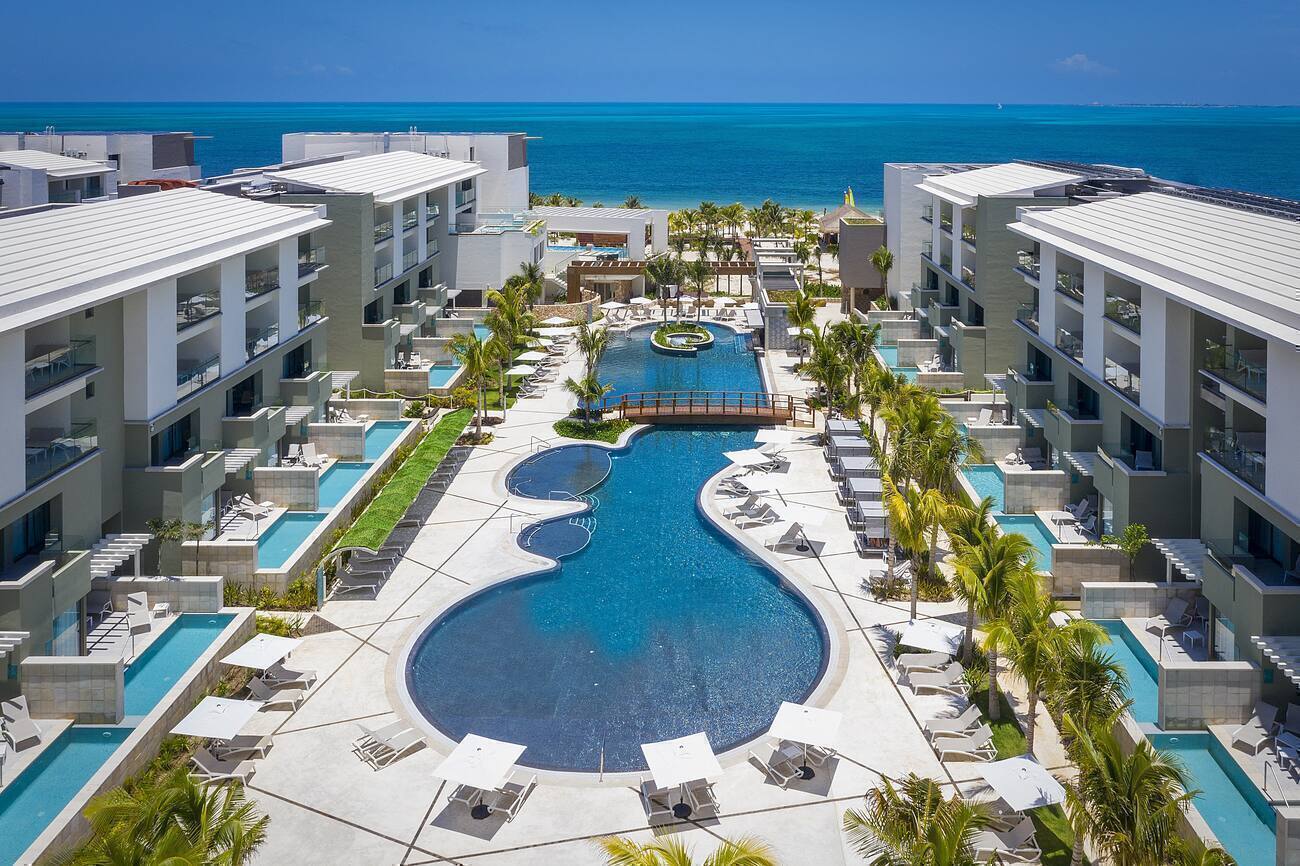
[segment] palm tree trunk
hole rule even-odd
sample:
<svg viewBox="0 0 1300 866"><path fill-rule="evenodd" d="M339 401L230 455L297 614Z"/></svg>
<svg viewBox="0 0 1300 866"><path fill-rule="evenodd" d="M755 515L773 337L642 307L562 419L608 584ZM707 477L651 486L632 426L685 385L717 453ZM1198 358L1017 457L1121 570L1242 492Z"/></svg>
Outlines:
<svg viewBox="0 0 1300 866"><path fill-rule="evenodd" d="M964 638L963 643L963 657L965 665L970 665L972 661L973 651L973 625L975 613L974 610L974 601L970 600L967 606L967 618Z"/></svg>
<svg viewBox="0 0 1300 866"><path fill-rule="evenodd" d="M997 679L998 661L997 652L995 648L989 650L988 656L989 680L989 719L996 722L1000 720L1000 693Z"/></svg>
<svg viewBox="0 0 1300 866"><path fill-rule="evenodd" d="M1035 721L1038 699L1038 694L1036 688L1030 688L1028 695L1028 718L1026 728L1026 750L1028 754L1032 755L1034 751Z"/></svg>
<svg viewBox="0 0 1300 866"><path fill-rule="evenodd" d="M1074 838L1070 866L1082 866L1084 851L1084 843L1083 834L1076 828L1074 831Z"/></svg>
<svg viewBox="0 0 1300 866"><path fill-rule="evenodd" d="M910 603L910 620L916 620L917 616L919 597L919 582L920 572L914 561L912 572L911 583L912 583Z"/></svg>

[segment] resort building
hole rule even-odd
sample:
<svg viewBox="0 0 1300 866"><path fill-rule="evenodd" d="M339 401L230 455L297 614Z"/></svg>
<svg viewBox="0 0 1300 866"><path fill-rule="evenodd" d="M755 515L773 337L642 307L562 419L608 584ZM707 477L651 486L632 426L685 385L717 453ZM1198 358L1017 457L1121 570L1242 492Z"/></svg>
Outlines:
<svg viewBox="0 0 1300 866"><path fill-rule="evenodd" d="M548 233L561 241L550 245L551 251L576 253L588 250L613 257L640 260L668 251L668 211L663 209L600 207L532 207L532 213L546 221Z"/></svg>
<svg viewBox="0 0 1300 866"><path fill-rule="evenodd" d="M838 248L839 277L845 294L844 313L856 309L868 309L872 299L881 295L885 284L885 278L871 262L871 256L879 248L886 245L886 225L880 218L865 214L847 214L840 217L834 234Z"/></svg>
<svg viewBox="0 0 1300 866"><path fill-rule="evenodd" d="M1271 644L1291 645L1300 628L1300 464L1291 449L1300 420L1294 384L1300 377L1300 203L1247 194L1168 185L1153 191L1063 209L1022 208L1009 228L1033 252L1031 266L1016 271L1032 298L1013 320L1018 338L1007 391L1032 443L1040 443L1053 466L1069 468L1080 481L1072 492L1093 500L1101 532L1118 532L1131 522L1145 524L1176 568L1199 580L1209 609L1208 650L1212 658L1260 663L1275 691L1294 695L1293 667L1266 662Z"/></svg>
<svg viewBox="0 0 1300 866"><path fill-rule="evenodd" d="M57 204L72 204L116 196L116 170L106 163L60 155L39 150L0 151L0 210Z"/></svg>
<svg viewBox="0 0 1300 866"><path fill-rule="evenodd" d="M0 387L13 399L0 432L0 631L12 636L0 675L0 695L12 692L20 661L31 655L80 655L85 647L91 583L135 559L136 575L148 520L164 517L215 525L232 495L249 491L253 468L276 464L286 448L322 410L329 393L320 305L313 295L318 270L309 254L327 223L318 207L281 207L189 189L176 190L0 218ZM157 550L144 550L152 568Z"/></svg>
<svg viewBox="0 0 1300 866"><path fill-rule="evenodd" d="M108 164L117 171L117 181L124 184L142 180L161 179L196 181L201 177L201 167L195 163L194 147L195 135L190 132L104 132L100 131L56 133L52 127L40 133L22 132L0 132L0 151L23 150L37 151Z"/></svg>

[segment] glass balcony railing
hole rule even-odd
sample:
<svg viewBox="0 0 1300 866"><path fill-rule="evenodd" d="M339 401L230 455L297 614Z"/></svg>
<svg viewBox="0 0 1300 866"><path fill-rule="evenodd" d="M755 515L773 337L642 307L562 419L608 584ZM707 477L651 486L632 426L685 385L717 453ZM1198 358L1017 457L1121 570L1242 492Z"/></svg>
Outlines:
<svg viewBox="0 0 1300 866"><path fill-rule="evenodd" d="M279 288L279 267L261 269L246 271L246 286L245 293L246 299L252 299Z"/></svg>
<svg viewBox="0 0 1300 866"><path fill-rule="evenodd" d="M324 248L320 246L310 248L310 249L304 252L300 252L298 258L298 273L300 277L305 276L323 267L326 263L324 257Z"/></svg>
<svg viewBox="0 0 1300 866"><path fill-rule="evenodd" d="M1265 434L1261 432L1239 432L1229 429L1209 427L1206 434L1206 453L1221 465L1259 491L1264 492L1266 460L1265 449Z"/></svg>
<svg viewBox="0 0 1300 866"><path fill-rule="evenodd" d="M1114 322L1137 334L1141 334L1141 308L1139 303L1116 295L1105 295L1105 317Z"/></svg>
<svg viewBox="0 0 1300 866"><path fill-rule="evenodd" d="M439 244L436 237L427 237L426 248L428 257L432 257L440 252Z"/></svg>
<svg viewBox="0 0 1300 866"><path fill-rule="evenodd" d="M393 236L393 222L390 220L380 223L376 223L374 227L374 242L379 243Z"/></svg>
<svg viewBox="0 0 1300 866"><path fill-rule="evenodd" d="M279 331L278 324L271 324L258 329L251 329L246 331L246 359L250 360L278 344L279 340Z"/></svg>
<svg viewBox="0 0 1300 866"><path fill-rule="evenodd" d="M393 277L393 266L391 262L377 267L374 270L375 286L380 285Z"/></svg>
<svg viewBox="0 0 1300 866"><path fill-rule="evenodd" d="M476 190L472 188L468 190L457 188L455 192L455 198L456 206L459 207L475 200L476 196Z"/></svg>
<svg viewBox="0 0 1300 866"><path fill-rule="evenodd" d="M321 300L314 300L304 303L298 304L298 325L300 330L317 321L323 317Z"/></svg>
<svg viewBox="0 0 1300 866"><path fill-rule="evenodd" d="M1129 470L1143 472L1155 472L1162 471L1162 459L1158 450L1135 450L1128 444L1114 444L1104 443L1098 447L1109 458L1125 465Z"/></svg>
<svg viewBox="0 0 1300 866"><path fill-rule="evenodd" d="M922 205L921 212L921 219L929 223L933 223L934 213L934 209L932 204Z"/></svg>
<svg viewBox="0 0 1300 866"><path fill-rule="evenodd" d="M1264 361L1266 349L1240 350L1228 345L1205 340L1204 369L1262 401L1266 401L1267 391L1267 368Z"/></svg>
<svg viewBox="0 0 1300 866"><path fill-rule="evenodd" d="M426 221L431 222L437 219L440 214L440 208L436 205L426 205L425 210Z"/></svg>
<svg viewBox="0 0 1300 866"><path fill-rule="evenodd" d="M1055 343L1057 348L1080 363L1083 363L1084 347L1082 333L1058 328Z"/></svg>
<svg viewBox="0 0 1300 866"><path fill-rule="evenodd" d="M194 295L183 298L178 298L176 308L176 322L178 331L192 326L220 313L220 297L218 292L214 291Z"/></svg>
<svg viewBox="0 0 1300 866"><path fill-rule="evenodd" d="M976 232L973 226L963 224L961 235L963 241L972 246L976 246Z"/></svg>
<svg viewBox="0 0 1300 866"><path fill-rule="evenodd" d="M408 212L403 215L402 224L402 230L404 231L412 229L418 225L419 219L417 212Z"/></svg>
<svg viewBox="0 0 1300 866"><path fill-rule="evenodd" d="M941 229L948 232L952 232L953 221L951 215L941 213L939 220Z"/></svg>
<svg viewBox="0 0 1300 866"><path fill-rule="evenodd" d="M402 267L403 271L413 268L420 260L419 252L417 248L416 250L404 251L402 258Z"/></svg>
<svg viewBox="0 0 1300 866"><path fill-rule="evenodd" d="M1036 305L1030 304L1021 304L1017 309L1015 315L1015 319L1023 324L1035 333L1039 333L1039 309Z"/></svg>
<svg viewBox="0 0 1300 866"><path fill-rule="evenodd" d="M921 242L921 254L925 257L933 260L933 242L928 240Z"/></svg>
<svg viewBox="0 0 1300 866"><path fill-rule="evenodd" d="M1139 368L1137 364L1125 364L1106 358L1104 362L1104 380L1114 388L1135 402L1139 402L1140 396L1141 384Z"/></svg>
<svg viewBox="0 0 1300 866"><path fill-rule="evenodd" d="M1084 280L1082 275L1065 272L1058 272L1056 276L1056 291L1078 300L1081 304L1084 300Z"/></svg>
<svg viewBox="0 0 1300 866"><path fill-rule="evenodd" d="M941 253L940 259L939 263L942 269L949 273L952 273L952 259L951 255L945 255Z"/></svg>
<svg viewBox="0 0 1300 866"><path fill-rule="evenodd" d="M25 396L29 398L54 386L77 377L95 368L94 343L92 339L70 340L67 346L55 348L26 361L24 366Z"/></svg>
<svg viewBox="0 0 1300 866"><path fill-rule="evenodd" d="M58 429L32 428L27 429L25 447L26 486L30 488L98 448L97 424L92 420L72 423L66 431Z"/></svg>
<svg viewBox="0 0 1300 866"><path fill-rule="evenodd" d="M1026 251L1017 251L1017 269L1037 280L1040 276L1040 261L1032 252Z"/></svg>
<svg viewBox="0 0 1300 866"><path fill-rule="evenodd" d="M220 355L213 355L212 357L196 362L183 362L178 366L177 381L177 400L182 399L220 377Z"/></svg>
<svg viewBox="0 0 1300 866"><path fill-rule="evenodd" d="M976 288L976 273L974 269L962 265L961 270L961 278L964 283L972 288Z"/></svg>

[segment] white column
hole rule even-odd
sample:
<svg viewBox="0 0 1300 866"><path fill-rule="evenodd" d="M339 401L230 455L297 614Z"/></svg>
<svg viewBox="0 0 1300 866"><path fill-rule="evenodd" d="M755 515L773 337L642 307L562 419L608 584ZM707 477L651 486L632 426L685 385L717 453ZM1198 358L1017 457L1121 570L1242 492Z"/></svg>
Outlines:
<svg viewBox="0 0 1300 866"><path fill-rule="evenodd" d="M221 314L219 323L220 331L220 351L222 375L228 374L246 363L246 339L245 292L246 288L245 257L241 255L222 261L220 265L220 294Z"/></svg>
<svg viewBox="0 0 1300 866"><path fill-rule="evenodd" d="M1040 244L1039 313L1039 333L1041 338L1052 346L1056 346L1056 310L1057 306L1055 288L1056 258L1056 248Z"/></svg>
<svg viewBox="0 0 1300 866"><path fill-rule="evenodd" d="M1267 348L1267 396L1265 493L1293 514L1300 513L1300 457L1296 453L1296 430L1300 428L1300 401L1295 400L1297 383L1300 379L1300 354L1292 346L1277 340L1269 340Z"/></svg>
<svg viewBox="0 0 1300 866"><path fill-rule="evenodd" d="M963 218L963 209L959 206L953 205L953 218L952 233L953 237L952 248L952 273L957 279L961 279L962 273L962 262L964 250L961 241Z"/></svg>
<svg viewBox="0 0 1300 866"><path fill-rule="evenodd" d="M400 201L391 206L391 217L394 228L393 239L391 243L391 249L394 277L402 270L403 247L402 212L402 203Z"/></svg>
<svg viewBox="0 0 1300 866"><path fill-rule="evenodd" d="M1141 382L1140 406L1167 425L1190 424L1192 347L1191 342L1192 314L1188 308L1152 288L1143 286L1141 293L1141 312L1142 332L1139 358Z"/></svg>
<svg viewBox="0 0 1300 866"><path fill-rule="evenodd" d="M0 399L12 409L0 415L0 501L6 501L22 493L26 487L24 448L26 432L25 413L18 408L25 406L25 336L22 330L0 334Z"/></svg>
<svg viewBox="0 0 1300 866"><path fill-rule="evenodd" d="M1098 264L1084 261L1084 367L1099 378L1103 378L1104 368L1105 337L1104 312L1105 306L1104 271Z"/></svg>
<svg viewBox="0 0 1300 866"><path fill-rule="evenodd" d="M427 229L429 223L426 216L427 194L422 192L417 198L417 221L416 238L420 261L423 262L428 256Z"/></svg>
<svg viewBox="0 0 1300 866"><path fill-rule="evenodd" d="M123 402L126 420L148 420L176 403L177 372L176 280L167 280L128 295L124 301L124 375Z"/></svg>
<svg viewBox="0 0 1300 866"><path fill-rule="evenodd" d="M298 332L297 306L298 296L298 237L281 240L278 247L278 255L280 282L277 302L278 308L276 318L279 324L281 341L286 340Z"/></svg>

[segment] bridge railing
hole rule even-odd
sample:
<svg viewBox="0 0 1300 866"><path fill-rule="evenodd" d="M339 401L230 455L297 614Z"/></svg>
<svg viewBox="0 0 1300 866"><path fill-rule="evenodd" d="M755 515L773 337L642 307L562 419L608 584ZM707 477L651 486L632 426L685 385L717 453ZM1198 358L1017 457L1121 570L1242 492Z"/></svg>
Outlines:
<svg viewBox="0 0 1300 866"><path fill-rule="evenodd" d="M617 413L619 418L654 416L691 416L753 416L756 421L777 418L787 419L794 423L812 423L811 413L803 398L785 394L747 391L692 391L659 391L637 392L606 398L600 405L602 413Z"/></svg>

